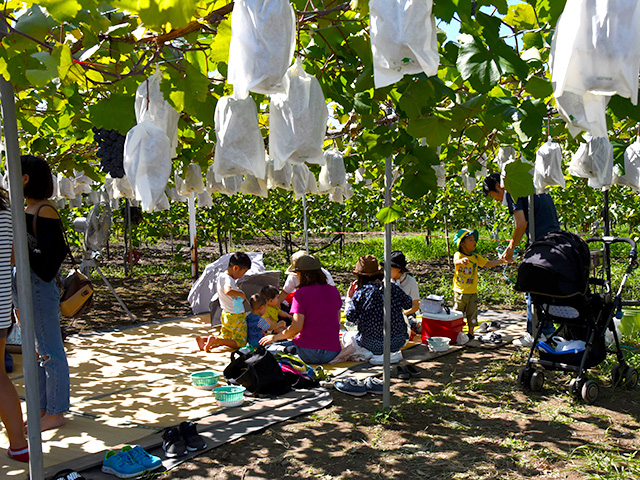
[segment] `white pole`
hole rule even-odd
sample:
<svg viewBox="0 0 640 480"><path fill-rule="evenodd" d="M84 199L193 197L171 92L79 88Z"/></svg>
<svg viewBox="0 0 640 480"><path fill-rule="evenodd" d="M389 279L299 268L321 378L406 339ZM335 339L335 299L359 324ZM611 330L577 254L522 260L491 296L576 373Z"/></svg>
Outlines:
<svg viewBox="0 0 640 480"><path fill-rule="evenodd" d="M306 194L303 194L302 200L303 208L303 226L304 232L305 250L308 254L309 252L308 229L307 204L306 199Z"/></svg>
<svg viewBox="0 0 640 480"><path fill-rule="evenodd" d="M189 228L189 229L191 260L191 268L192 280L196 280L198 277L197 243L195 199L195 193L191 193L188 197Z"/></svg>
<svg viewBox="0 0 640 480"><path fill-rule="evenodd" d="M31 272L28 253L26 231L26 221L23 208L24 202L22 186L22 177L13 86L0 75L0 89L2 116L5 138L7 164L9 176L11 210L13 225L17 284L20 312L23 369L25 382L29 449L30 458L29 463L30 479L39 480L44 478L42 449L38 379L35 345L35 338L31 282ZM6 30L3 24L0 28L0 34L4 34Z"/></svg>
<svg viewBox="0 0 640 480"><path fill-rule="evenodd" d="M390 408L390 353L391 317L391 277L390 264L392 223L386 223L384 230L384 322L383 326L384 344L384 363L383 378L384 382L383 389L383 408ZM393 158L388 156L385 160L385 207L391 207L391 193L392 171Z"/></svg>

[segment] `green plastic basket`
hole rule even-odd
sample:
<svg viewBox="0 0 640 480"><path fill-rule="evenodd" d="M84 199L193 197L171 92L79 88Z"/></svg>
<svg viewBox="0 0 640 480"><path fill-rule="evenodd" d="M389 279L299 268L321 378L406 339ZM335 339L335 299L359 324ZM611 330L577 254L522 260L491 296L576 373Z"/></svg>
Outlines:
<svg viewBox="0 0 640 480"><path fill-rule="evenodd" d="M222 386L214 389L213 391L215 398L217 402L220 406L237 406L243 403L243 399L246 388L243 386L233 385L228 386Z"/></svg>
<svg viewBox="0 0 640 480"><path fill-rule="evenodd" d="M208 390L212 390L218 382L220 375L220 373L212 371L198 371L200 372L195 372L190 375L192 385L198 388Z"/></svg>

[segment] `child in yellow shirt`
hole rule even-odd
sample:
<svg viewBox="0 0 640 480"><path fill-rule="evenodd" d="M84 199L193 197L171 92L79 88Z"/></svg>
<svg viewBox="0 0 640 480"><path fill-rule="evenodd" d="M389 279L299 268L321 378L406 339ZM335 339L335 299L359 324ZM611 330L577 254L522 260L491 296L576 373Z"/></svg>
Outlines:
<svg viewBox="0 0 640 480"><path fill-rule="evenodd" d="M457 251L454 255L454 266L455 270L453 282L454 298L454 309L463 312L467 322L469 335L472 339L474 330L477 325L478 305L477 289L478 281L478 267L493 267L505 263L505 259L489 260L475 252L478 239L478 234L477 230L460 229L454 236L453 242Z"/></svg>
<svg viewBox="0 0 640 480"><path fill-rule="evenodd" d="M267 311L265 317L278 327L283 326L285 327L291 323L292 316L286 312L282 311L278 303L279 291L275 286L267 285L262 288L260 292L267 300Z"/></svg>

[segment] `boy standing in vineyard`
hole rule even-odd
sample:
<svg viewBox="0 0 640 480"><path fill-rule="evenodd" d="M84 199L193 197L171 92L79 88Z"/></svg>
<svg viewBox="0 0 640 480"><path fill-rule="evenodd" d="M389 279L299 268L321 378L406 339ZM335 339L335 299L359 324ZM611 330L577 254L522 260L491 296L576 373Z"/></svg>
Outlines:
<svg viewBox="0 0 640 480"><path fill-rule="evenodd" d="M475 253L478 237L477 230L460 229L454 236L453 242L457 251L454 255L454 264L455 270L453 282L454 298L454 309L463 312L467 321L469 337L472 338L475 327L478 323L477 317L478 313L478 299L477 295L478 275L478 267L493 267L505 263L505 259L489 260Z"/></svg>

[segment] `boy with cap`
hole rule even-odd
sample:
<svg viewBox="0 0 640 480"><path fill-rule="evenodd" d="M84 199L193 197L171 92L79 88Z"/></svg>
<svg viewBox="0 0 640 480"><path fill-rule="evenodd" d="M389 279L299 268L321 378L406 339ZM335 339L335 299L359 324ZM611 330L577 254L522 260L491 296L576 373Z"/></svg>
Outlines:
<svg viewBox="0 0 640 480"><path fill-rule="evenodd" d="M454 309L463 312L467 321L469 337L473 339L473 332L477 324L478 304L477 292L478 278L478 267L492 267L508 262L504 259L489 260L475 253L479 233L475 230L461 229L454 236L453 242L457 251L454 255L454 263L455 271L453 280L454 300Z"/></svg>

